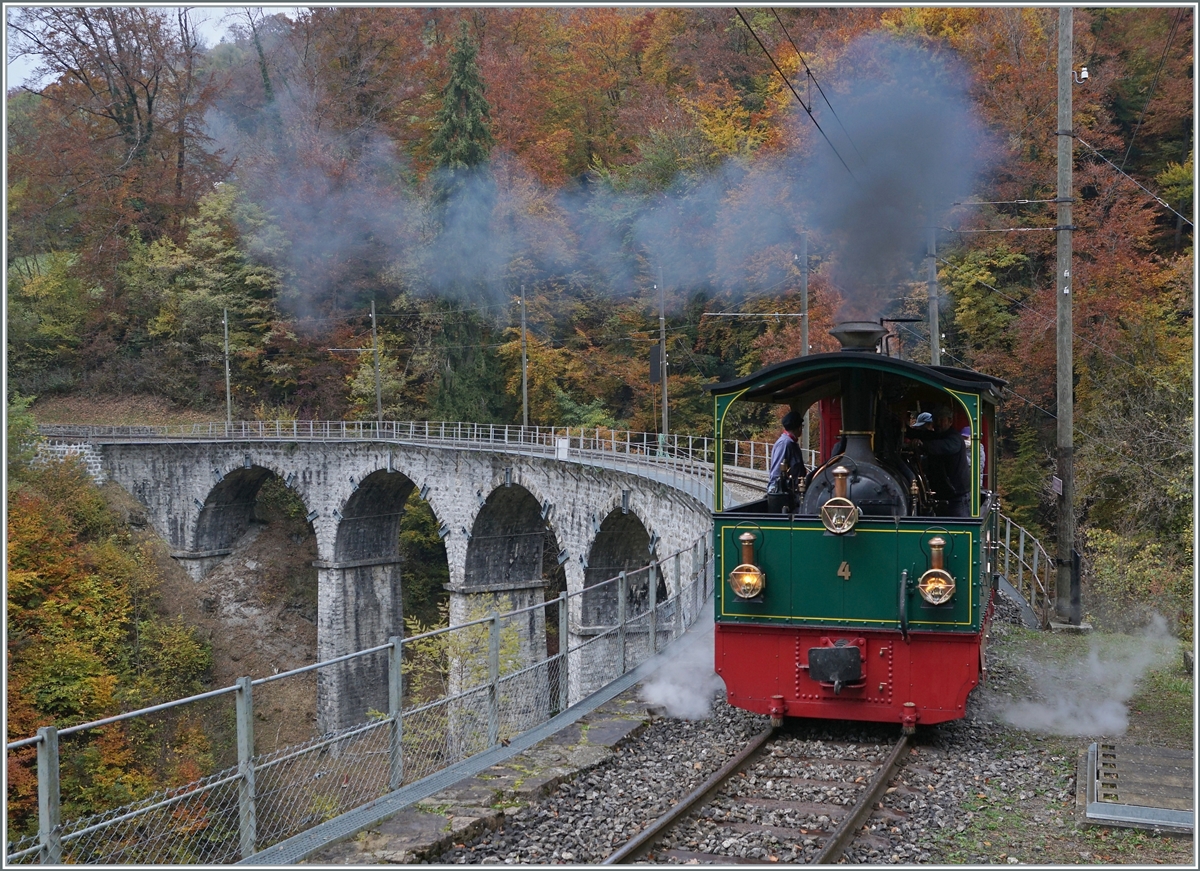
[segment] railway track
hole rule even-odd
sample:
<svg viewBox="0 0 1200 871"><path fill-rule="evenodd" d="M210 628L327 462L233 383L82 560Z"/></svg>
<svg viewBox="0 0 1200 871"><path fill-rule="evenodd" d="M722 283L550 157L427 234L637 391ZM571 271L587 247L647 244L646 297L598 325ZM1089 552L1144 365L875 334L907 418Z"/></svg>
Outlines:
<svg viewBox="0 0 1200 871"><path fill-rule="evenodd" d="M907 752L908 736L900 736L894 745L811 740L774 728L755 737L747 747L678 804L611 855L602 864L654 863L659 864L751 864L784 863L833 864L855 840L877 847L887 847L887 839L862 831L874 813L893 823L898 812L883 810L880 801Z"/></svg>

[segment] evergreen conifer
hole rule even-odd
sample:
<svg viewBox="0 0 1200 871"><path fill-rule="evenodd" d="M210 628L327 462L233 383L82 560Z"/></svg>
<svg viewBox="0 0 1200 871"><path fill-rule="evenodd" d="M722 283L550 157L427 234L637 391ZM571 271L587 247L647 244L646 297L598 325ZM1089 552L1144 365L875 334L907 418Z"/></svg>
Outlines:
<svg viewBox="0 0 1200 871"><path fill-rule="evenodd" d="M436 117L436 131L430 146L437 168L453 174L462 169L472 169L488 161L494 140L489 127L490 108L485 96L485 88L477 61L478 51L468 32L467 23L463 21L449 58L450 78L443 92L443 104Z"/></svg>

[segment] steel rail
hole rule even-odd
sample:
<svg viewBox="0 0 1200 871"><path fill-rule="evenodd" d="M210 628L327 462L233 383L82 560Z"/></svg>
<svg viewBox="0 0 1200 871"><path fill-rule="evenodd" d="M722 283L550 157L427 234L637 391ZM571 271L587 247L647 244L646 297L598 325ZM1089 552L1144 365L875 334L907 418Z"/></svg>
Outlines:
<svg viewBox="0 0 1200 871"><path fill-rule="evenodd" d="M636 835L622 847L603 860L602 865L622 864L632 862L650 849L659 834L671 826L695 807L705 801L750 760L775 733L776 729L772 727L756 736L746 747L676 805Z"/></svg>
<svg viewBox="0 0 1200 871"><path fill-rule="evenodd" d="M907 746L909 736L903 733L900 738L870 784L855 804L854 809L844 818L838 827L823 845L821 850L811 864L833 864L838 861L846 847L850 844L859 828L871 814L874 804L883 794L900 762L901 755Z"/></svg>

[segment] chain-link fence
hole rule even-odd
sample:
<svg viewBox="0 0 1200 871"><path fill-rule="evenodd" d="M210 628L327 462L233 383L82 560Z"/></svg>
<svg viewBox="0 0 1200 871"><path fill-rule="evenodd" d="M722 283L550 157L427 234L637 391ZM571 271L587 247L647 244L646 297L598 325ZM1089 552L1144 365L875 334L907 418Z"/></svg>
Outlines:
<svg viewBox="0 0 1200 871"><path fill-rule="evenodd" d="M712 590L712 560L705 538L658 563L531 607L486 616L295 670L259 679L241 678L235 685L95 722L61 728L43 727L36 736L7 744L9 770L34 771L36 782L9 776L8 864L229 864L497 745L541 724L653 656L695 621ZM280 711L308 693L304 710L316 710L321 686L353 679L355 674L385 675L386 688L347 688L386 701L386 710L371 709L357 725L296 743L255 731L256 710ZM583 626L584 596L608 595L616 602L607 622ZM144 770L130 760L132 746L158 759L158 777L180 785L155 786ZM14 800L37 794L37 814L14 818ZM201 759L208 771L181 782Z"/></svg>

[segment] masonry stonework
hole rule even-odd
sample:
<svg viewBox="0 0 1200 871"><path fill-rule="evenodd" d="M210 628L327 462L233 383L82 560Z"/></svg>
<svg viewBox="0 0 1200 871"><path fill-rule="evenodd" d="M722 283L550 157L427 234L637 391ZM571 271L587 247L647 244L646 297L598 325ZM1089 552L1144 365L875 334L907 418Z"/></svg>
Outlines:
<svg viewBox="0 0 1200 871"><path fill-rule="evenodd" d="M583 590L589 566L616 560L639 565L686 549L682 574L684 584L700 571L708 552L692 546L711 529L708 508L691 495L633 471L608 469L573 461L486 448L361 441L202 440L108 441L93 438L90 445L57 446L56 451L76 450L101 461L101 471L145 504L150 522L171 547L173 556L199 579L227 555L252 519L257 491L270 476L278 476L303 501L318 544L318 662L385 643L403 630L400 591L404 581L398 550L398 523L405 500L415 488L428 503L444 535L456 619L472 610L471 596L494 599L496 590L509 585L525 601L541 589L543 536L551 535L564 568L569 593ZM321 724L328 732L361 721L366 711L386 709L386 678L380 668L325 668L320 676ZM543 625L533 623L522 645L532 651L545 644ZM640 526L646 535L620 535L596 547L604 529L630 530ZM573 598L570 629L585 625L581 597ZM589 690L572 679L571 702ZM676 592L674 577L663 578L669 595Z"/></svg>

